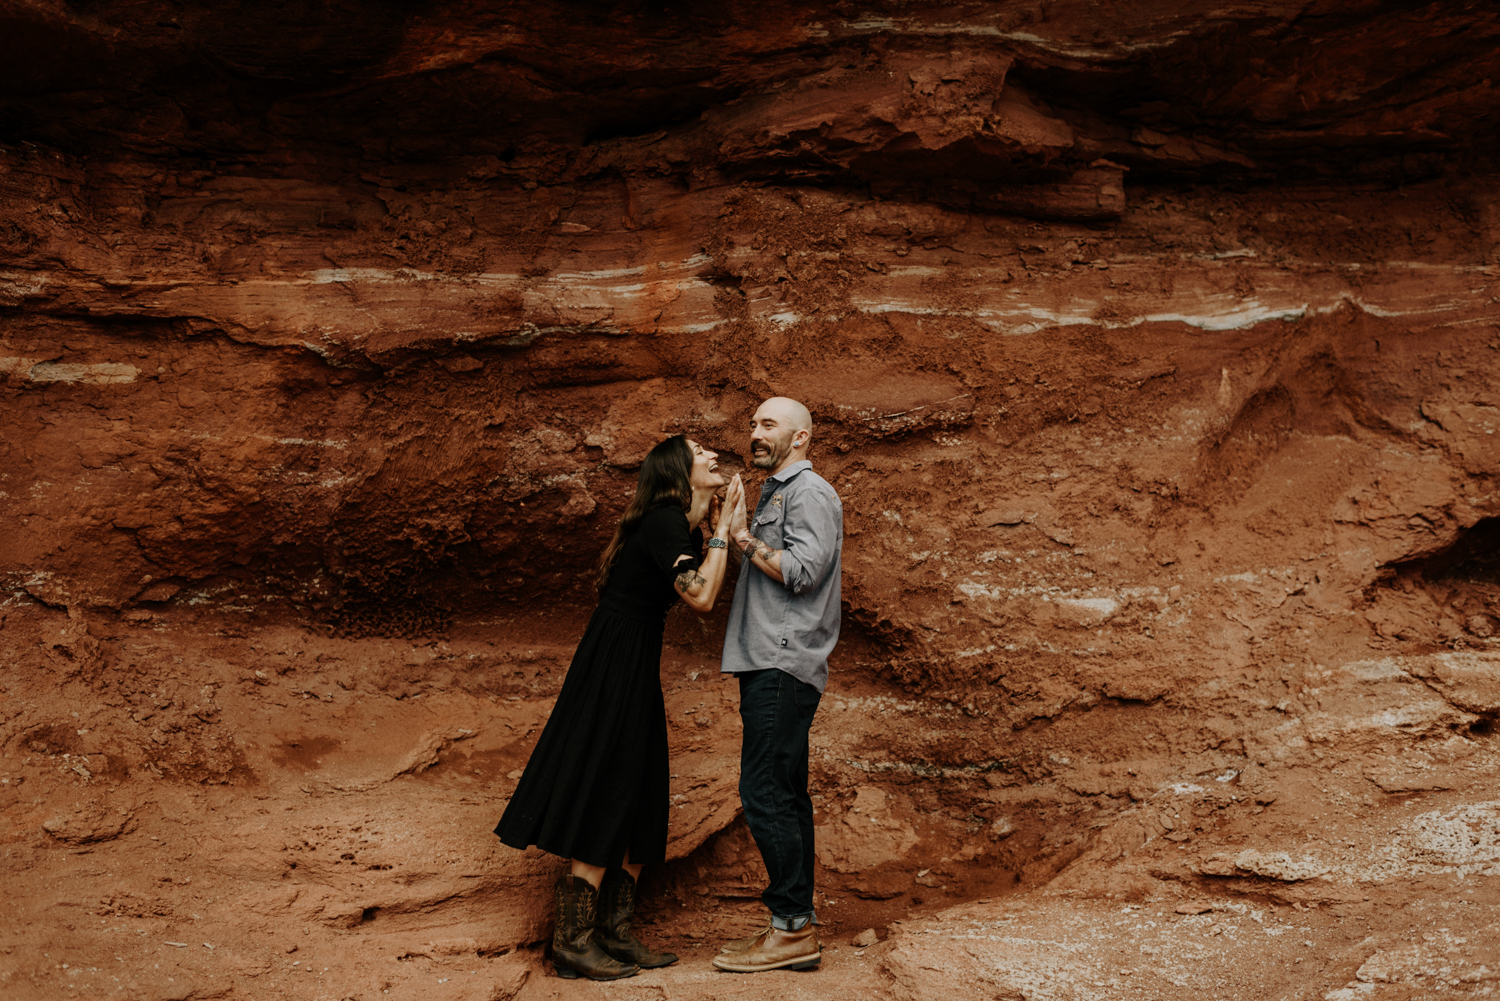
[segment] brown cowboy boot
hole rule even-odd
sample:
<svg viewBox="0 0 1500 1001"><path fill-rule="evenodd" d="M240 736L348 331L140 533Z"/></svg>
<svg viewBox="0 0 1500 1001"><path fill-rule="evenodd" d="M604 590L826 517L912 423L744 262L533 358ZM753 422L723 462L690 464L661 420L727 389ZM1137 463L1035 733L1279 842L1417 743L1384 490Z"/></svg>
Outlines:
<svg viewBox="0 0 1500 1001"><path fill-rule="evenodd" d="M795 970L812 970L821 962L821 949L816 926L810 922L801 929L794 931L784 931L771 927L762 932L750 948L741 952L720 954L713 959L713 966L728 972L749 973L788 968Z"/></svg>
<svg viewBox="0 0 1500 1001"><path fill-rule="evenodd" d="M595 928L598 892L584 879L565 871L559 877L556 886L557 915L553 940L553 961L559 978L576 979L581 975L593 980L614 980L636 975L639 971L638 966L620 962L606 954L595 939Z"/></svg>
<svg viewBox="0 0 1500 1001"><path fill-rule="evenodd" d="M632 932L631 923L636 900L636 882L625 869L612 867L606 870L599 891L599 912L597 926L597 939L603 950L615 959L647 969L669 966L679 960L675 954L654 952L645 946Z"/></svg>

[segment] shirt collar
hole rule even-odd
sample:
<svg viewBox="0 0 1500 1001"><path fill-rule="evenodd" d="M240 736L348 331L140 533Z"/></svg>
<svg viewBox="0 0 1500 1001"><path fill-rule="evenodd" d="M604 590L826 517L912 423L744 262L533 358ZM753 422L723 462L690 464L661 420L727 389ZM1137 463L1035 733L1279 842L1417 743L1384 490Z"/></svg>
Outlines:
<svg viewBox="0 0 1500 1001"><path fill-rule="evenodd" d="M803 459L796 462L774 475L768 477L768 481L784 482L805 469L811 469L811 464L810 460Z"/></svg>

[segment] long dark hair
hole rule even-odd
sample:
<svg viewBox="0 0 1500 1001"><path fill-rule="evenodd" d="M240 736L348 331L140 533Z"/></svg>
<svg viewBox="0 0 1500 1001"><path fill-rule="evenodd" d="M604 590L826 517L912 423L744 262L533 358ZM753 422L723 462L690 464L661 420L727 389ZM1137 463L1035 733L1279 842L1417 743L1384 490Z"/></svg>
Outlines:
<svg viewBox="0 0 1500 1001"><path fill-rule="evenodd" d="M684 435L676 435L661 442L648 453L641 465L635 494L622 516L611 541L603 553L594 585L596 592L602 593L625 542L646 514L657 507L675 504L687 512L693 502L690 477L694 456Z"/></svg>

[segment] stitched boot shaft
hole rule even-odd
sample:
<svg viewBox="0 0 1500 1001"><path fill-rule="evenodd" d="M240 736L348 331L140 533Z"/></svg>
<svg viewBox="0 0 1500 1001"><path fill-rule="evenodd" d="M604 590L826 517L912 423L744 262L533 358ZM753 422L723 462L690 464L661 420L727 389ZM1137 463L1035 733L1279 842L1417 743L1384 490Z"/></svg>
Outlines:
<svg viewBox="0 0 1500 1001"><path fill-rule="evenodd" d="M553 960L559 976L570 980L581 975L594 980L612 980L635 975L639 970L636 965L620 962L604 952L595 937L597 892L586 880L564 872L556 883L557 914L553 940Z"/></svg>
<svg viewBox="0 0 1500 1001"><path fill-rule="evenodd" d="M598 940L604 951L616 959L648 969L667 966L679 960L675 954L654 952L647 947L632 933L632 920L636 899L636 882L624 868L609 868L604 875L599 892Z"/></svg>

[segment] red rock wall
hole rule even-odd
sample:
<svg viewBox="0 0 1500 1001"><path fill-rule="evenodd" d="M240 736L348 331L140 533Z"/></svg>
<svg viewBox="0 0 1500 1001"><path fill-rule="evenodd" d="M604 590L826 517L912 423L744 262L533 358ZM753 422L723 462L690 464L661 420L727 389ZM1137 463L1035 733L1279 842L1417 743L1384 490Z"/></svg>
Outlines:
<svg viewBox="0 0 1500 1001"><path fill-rule="evenodd" d="M11 748L108 754L121 775L256 782L292 768L270 749L318 732L367 732L360 699L453 698L375 769L379 783L460 759L502 795L589 607L588 577L650 443L680 430L733 457L755 402L772 393L802 398L818 420L814 459L846 504L845 625L818 754L831 817L824 869L838 886L929 843L1040 882L1086 849L1077 834L1180 774L1219 773L1296 760L1318 736L1295 728L1350 661L1488 644L1499 610L1493 563L1500 354L1500 220L1492 162L1500 20L1468 5L1293 4L727 5L671 14L656 5L454 3L248 6L10 4L0 15L7 89L0 107L0 568L18 669L0 736ZM732 820L734 733L684 724L673 745L693 767L674 855L696 851ZM1469 731L1500 711L1487 675L1424 659L1410 669L1442 696L1421 723L1365 741L1377 758L1420 736ZM722 617L701 627L684 614L669 624L673 711L733 724L711 679ZM739 887L753 854L729 832L698 872ZM309 695L352 700L342 720L255 714ZM186 660L168 696L142 643L153 636ZM257 629L285 648L309 657L280 673ZM100 713L87 749L64 712ZM209 721L203 685L240 700ZM525 941L533 915L516 917L496 941ZM493 899L536 875L504 869ZM858 803L882 835L845 823Z"/></svg>

